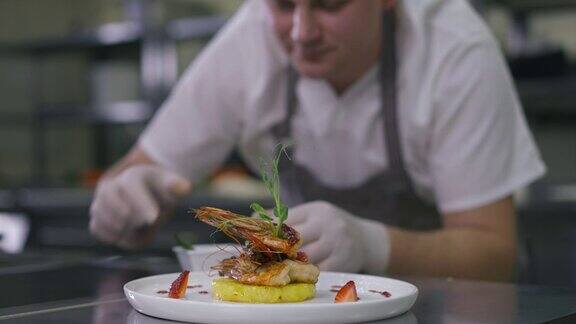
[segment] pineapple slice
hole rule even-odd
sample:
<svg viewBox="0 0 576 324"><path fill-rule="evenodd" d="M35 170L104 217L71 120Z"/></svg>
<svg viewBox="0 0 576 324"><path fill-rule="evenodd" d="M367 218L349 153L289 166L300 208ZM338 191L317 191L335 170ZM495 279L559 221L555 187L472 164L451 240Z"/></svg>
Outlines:
<svg viewBox="0 0 576 324"><path fill-rule="evenodd" d="M232 279L224 278L212 281L212 290L213 298L226 301L249 303L279 303L300 302L315 297L315 285L308 283L294 283L279 287L277 286L262 286L242 284Z"/></svg>

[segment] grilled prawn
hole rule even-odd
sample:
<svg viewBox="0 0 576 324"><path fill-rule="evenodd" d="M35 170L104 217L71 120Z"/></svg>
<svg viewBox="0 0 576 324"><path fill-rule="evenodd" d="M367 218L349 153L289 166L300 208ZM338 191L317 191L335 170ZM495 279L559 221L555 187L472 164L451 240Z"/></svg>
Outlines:
<svg viewBox="0 0 576 324"><path fill-rule="evenodd" d="M220 275L235 279L241 283L253 285L276 286L282 286L292 283L316 283L319 275L319 268L308 262L306 255L298 250L302 242L299 233L290 226L283 224L281 238L274 236L274 224L259 219L251 218L220 209L209 207L203 207L195 211L196 217L202 221L217 228L237 241L244 240L248 242L239 255L224 260L212 268L219 271Z"/></svg>
<svg viewBox="0 0 576 324"><path fill-rule="evenodd" d="M296 258L299 249L302 243L299 233L291 227L285 224L282 225L282 238L274 237L272 224L263 220L244 216L220 209L211 207L203 207L196 210L196 217L201 221L217 228L235 240L247 240L251 245L252 250L268 254L281 253L285 254L290 258Z"/></svg>
<svg viewBox="0 0 576 324"><path fill-rule="evenodd" d="M212 269L219 270L221 275L234 279L241 283L253 285L278 286L283 286L292 283L316 283L319 275L319 269L314 265L300 261L287 259L280 262L276 261L272 261L262 264L253 261L241 254L240 256L224 260Z"/></svg>

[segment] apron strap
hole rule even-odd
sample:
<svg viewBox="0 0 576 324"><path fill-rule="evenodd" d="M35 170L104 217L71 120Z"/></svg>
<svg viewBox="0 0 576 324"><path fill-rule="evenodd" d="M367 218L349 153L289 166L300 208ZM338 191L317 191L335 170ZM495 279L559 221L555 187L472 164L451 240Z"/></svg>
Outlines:
<svg viewBox="0 0 576 324"><path fill-rule="evenodd" d="M283 121L273 127L272 131L279 143L287 144L291 142L291 123L297 104L297 97L296 90L298 79L298 73L292 65L289 65L287 72L287 79L285 91L286 93L286 115ZM289 146L287 151L291 152L293 146Z"/></svg>
<svg viewBox="0 0 576 324"><path fill-rule="evenodd" d="M380 62L380 78L381 100L385 140L389 163L389 170L394 180L394 185L399 187L400 191L411 190L412 186L407 173L402 153L400 122L398 111L398 67L396 33L397 18L395 9L386 9L383 15L382 24L382 44Z"/></svg>

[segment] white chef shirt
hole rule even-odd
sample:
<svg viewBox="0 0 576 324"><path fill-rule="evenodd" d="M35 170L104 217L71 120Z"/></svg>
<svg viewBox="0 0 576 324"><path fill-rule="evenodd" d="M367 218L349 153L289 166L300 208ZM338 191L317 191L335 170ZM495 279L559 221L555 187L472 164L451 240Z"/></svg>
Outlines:
<svg viewBox="0 0 576 324"><path fill-rule="evenodd" d="M545 169L527 126L509 74L497 45L487 28L465 0L399 0L398 44L400 61L399 74L399 124L406 168L419 195L436 203L441 212L455 212L488 204L506 196L542 175ZM270 129L286 116L286 69L290 60L275 36L265 0L248 0L186 71L171 95L141 136L139 144L158 163L192 179L198 181L220 166L234 147L238 147L249 166L257 172L259 160L271 158L276 141ZM375 66L339 97L324 80L301 77L297 85L298 104L292 123L292 135L295 142L294 161L308 169L324 184L337 189L359 185L388 166L384 137L377 67Z"/></svg>

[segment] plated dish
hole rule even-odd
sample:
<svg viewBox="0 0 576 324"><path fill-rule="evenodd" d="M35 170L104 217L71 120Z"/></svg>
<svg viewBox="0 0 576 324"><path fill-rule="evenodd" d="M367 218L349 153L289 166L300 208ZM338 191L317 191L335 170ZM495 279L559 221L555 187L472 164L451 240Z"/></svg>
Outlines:
<svg viewBox="0 0 576 324"><path fill-rule="evenodd" d="M210 225L227 235L237 243L237 254L227 257L211 267L210 271L194 272L186 270L179 274L162 275L139 279L126 284L123 289L129 301L136 310L148 315L172 320L209 323L354 323L389 318L405 312L414 304L418 291L414 285L400 281L381 277L353 274L326 272L320 274L319 268L310 262L306 254L300 250L303 240L298 231L285 223L288 217L288 208L280 199L280 188L278 167L280 157L285 148L281 147L272 163L263 166L262 179L274 200L274 208L270 212L255 202L250 207L255 211L255 217L248 217L214 207L202 207L193 211L198 220Z"/></svg>
<svg viewBox="0 0 576 324"><path fill-rule="evenodd" d="M310 263L305 253L299 251L302 240L299 233L293 228L285 224L273 222L271 218L263 219L247 217L213 207L203 207L195 211L196 217L203 222L213 226L241 244L237 255L225 259L212 267L222 278L215 279L212 284L212 296L219 300L250 303L271 303L298 302L313 298L315 294L315 286L320 272L318 267Z"/></svg>
<svg viewBox="0 0 576 324"><path fill-rule="evenodd" d="M413 306L418 294L418 289L410 283L382 277L345 273L321 272L316 287L315 297L306 301L295 303L256 304L220 301L212 298L212 282L214 278L209 276L207 272L190 272L185 296L181 299L174 299L167 296L170 285L181 274L177 273L147 277L131 281L124 286L124 291L129 302L138 311L144 314L164 319L200 323L311 323L353 323L390 318L406 312ZM344 285L351 280L355 282L359 300L352 303L333 303L340 286Z"/></svg>

